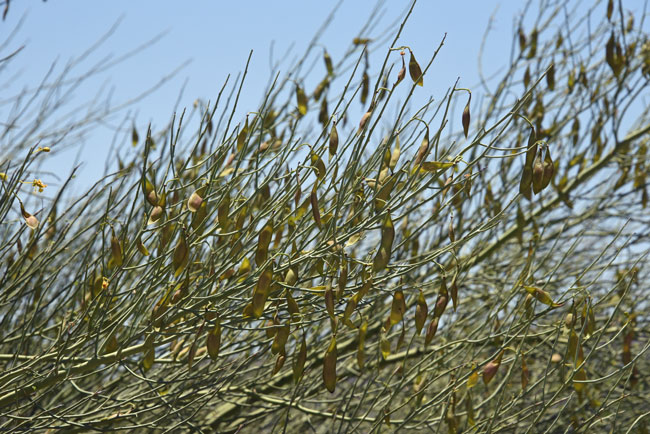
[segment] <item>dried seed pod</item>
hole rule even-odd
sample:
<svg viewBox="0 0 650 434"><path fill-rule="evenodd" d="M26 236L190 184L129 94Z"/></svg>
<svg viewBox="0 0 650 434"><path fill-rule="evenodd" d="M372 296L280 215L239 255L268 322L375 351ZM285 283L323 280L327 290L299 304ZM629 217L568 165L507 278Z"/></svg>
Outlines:
<svg viewBox="0 0 650 434"><path fill-rule="evenodd" d="M428 307L423 292L420 290L417 301L415 316L416 335L420 335L422 329L425 323L428 313Z"/></svg>
<svg viewBox="0 0 650 434"><path fill-rule="evenodd" d="M132 128L132 144L134 147L138 144L139 140L139 136L135 126L135 123Z"/></svg>
<svg viewBox="0 0 650 434"><path fill-rule="evenodd" d="M174 271L174 276L177 277L183 272L187 265L189 261L189 251L184 233L183 235L182 233L175 248L172 260L172 264Z"/></svg>
<svg viewBox="0 0 650 434"><path fill-rule="evenodd" d="M380 333L380 351L383 359L386 360L390 354L391 348L390 343L387 338L386 335L386 331L383 327Z"/></svg>
<svg viewBox="0 0 650 434"><path fill-rule="evenodd" d="M485 365L483 369L483 381L485 385L489 384L496 374L500 366L504 351L502 350L496 357Z"/></svg>
<svg viewBox="0 0 650 434"><path fill-rule="evenodd" d="M439 317L434 317L429 324L425 337L425 345L428 345L433 339L434 338L437 331L439 321Z"/></svg>
<svg viewBox="0 0 650 434"><path fill-rule="evenodd" d="M310 195L310 201L312 212L313 217L318 228L321 229L322 227L320 212L318 204L317 190L317 186L315 182Z"/></svg>
<svg viewBox="0 0 650 434"><path fill-rule="evenodd" d="M550 149L547 149L543 165L543 176L542 189L545 189L550 183L553 177L554 173L554 164L552 159L550 155Z"/></svg>
<svg viewBox="0 0 650 434"><path fill-rule="evenodd" d="M410 54L409 67L409 73L413 82L420 86L423 86L423 75L420 66L416 60L412 51L409 49Z"/></svg>
<svg viewBox="0 0 650 434"><path fill-rule="evenodd" d="M273 273L273 261L270 261L266 268L261 273L254 292L252 302L252 311L250 312L255 318L259 318L262 314L267 299L269 294Z"/></svg>
<svg viewBox="0 0 650 434"><path fill-rule="evenodd" d="M298 111L301 116L304 116L307 112L307 97L304 91L300 86L296 85L296 96L298 108Z"/></svg>
<svg viewBox="0 0 650 434"><path fill-rule="evenodd" d="M114 229L111 227L112 236L111 237L111 251L112 255L111 257L113 264L118 267L122 266L123 262L123 254L121 245L119 239L116 237Z"/></svg>
<svg viewBox="0 0 650 434"><path fill-rule="evenodd" d="M394 291L390 315L390 324L394 325L402 321L403 316L406 310L406 307L404 295L401 290Z"/></svg>
<svg viewBox="0 0 650 434"><path fill-rule="evenodd" d="M552 63L549 68L546 77L547 84L550 90L553 91L555 87L555 67L554 63Z"/></svg>
<svg viewBox="0 0 650 434"><path fill-rule="evenodd" d="M327 72L330 76L334 74L334 70L332 60L329 54L325 48L323 55L323 59L326 66L326 68Z"/></svg>
<svg viewBox="0 0 650 434"><path fill-rule="evenodd" d="M542 303L549 306L554 307L559 307L563 305L563 303L559 304L554 302L553 301L548 292L536 287L528 286L524 286L524 289L533 297Z"/></svg>
<svg viewBox="0 0 650 434"><path fill-rule="evenodd" d="M248 117L246 117L244 128L241 129L237 137L237 152L241 152L244 148L246 144L246 140L248 135L249 126L248 125Z"/></svg>
<svg viewBox="0 0 650 434"><path fill-rule="evenodd" d="M190 212L195 213L201 206L203 202L202 196L204 193L205 188L203 187L192 193L190 197L187 202L187 206Z"/></svg>
<svg viewBox="0 0 650 434"><path fill-rule="evenodd" d="M362 117L359 124L359 128L357 134L361 133L364 129L372 113L372 110L370 110L366 112Z"/></svg>
<svg viewBox="0 0 650 434"><path fill-rule="evenodd" d="M334 392L336 384L336 366L337 356L336 337L333 335L329 346L325 353L323 361L323 381L325 386L330 393Z"/></svg>
<svg viewBox="0 0 650 434"><path fill-rule="evenodd" d="M329 149L330 157L334 156L336 154L338 147L339 142L339 138L336 126L336 121L332 122L332 127L330 132L329 145Z"/></svg>
<svg viewBox="0 0 650 434"><path fill-rule="evenodd" d="M365 105L366 103L369 92L369 85L370 87L369 77L366 71L364 71L362 78L360 97L360 101L362 105Z"/></svg>
<svg viewBox="0 0 650 434"><path fill-rule="evenodd" d="M271 217L267 222L260 232L258 239L258 243L256 251L255 261L258 266L262 266L267 259L269 246L272 238L274 227L273 218Z"/></svg>
<svg viewBox="0 0 650 434"><path fill-rule="evenodd" d="M462 118L462 124L465 137L468 138L468 133L470 121L470 111L471 93L470 96L466 105L463 111Z"/></svg>
<svg viewBox="0 0 650 434"><path fill-rule="evenodd" d="M538 194L542 190L543 182L544 170L544 166L541 155L541 148L538 154L533 166L532 180L533 192L534 194Z"/></svg>
<svg viewBox="0 0 650 434"><path fill-rule="evenodd" d="M217 360L219 352L221 343L221 328L220 319L217 317L215 325L211 331L207 333L206 344L208 354L212 360Z"/></svg>
<svg viewBox="0 0 650 434"><path fill-rule="evenodd" d="M290 329L289 325L285 325L276 330L276 332L273 343L271 348L272 354L285 354L285 346L288 339L290 333Z"/></svg>

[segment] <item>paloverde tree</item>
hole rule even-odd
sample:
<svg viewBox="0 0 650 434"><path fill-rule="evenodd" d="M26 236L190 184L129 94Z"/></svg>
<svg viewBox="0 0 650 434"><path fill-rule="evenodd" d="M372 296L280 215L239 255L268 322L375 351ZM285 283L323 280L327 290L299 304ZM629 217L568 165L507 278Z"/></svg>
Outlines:
<svg viewBox="0 0 650 434"><path fill-rule="evenodd" d="M444 96L414 110L411 96L426 91L427 75L445 38L432 53L414 52L400 36L415 3L395 28L379 33L370 20L343 59L334 59L314 40L297 64L279 68L258 107L247 108L247 117L235 119L240 94L246 91L246 73L225 83L214 101L197 103L157 133L141 125L132 129L133 153L120 157L118 171L102 178L81 197L67 195L68 182L49 200L43 200L37 169L50 140L67 138L36 128L26 132L20 146L1 156L0 247L0 427L5 430L291 432L367 432L385 430L451 432L645 432L649 417L648 351L648 174L650 45L645 15L633 15L622 2L575 3L542 0L537 8L528 3L514 30L511 53L500 79L485 79L475 90L452 86ZM385 54L382 64L369 64L368 51ZM349 108L361 102L367 113L357 118ZM6 138L16 122L2 124ZM307 78L320 84L306 89ZM38 147L34 134L44 134Z"/></svg>

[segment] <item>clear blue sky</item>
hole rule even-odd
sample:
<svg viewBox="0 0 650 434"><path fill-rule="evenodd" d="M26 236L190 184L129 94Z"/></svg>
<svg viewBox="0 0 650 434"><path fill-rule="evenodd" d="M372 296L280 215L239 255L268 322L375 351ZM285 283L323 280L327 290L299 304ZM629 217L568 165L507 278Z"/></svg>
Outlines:
<svg viewBox="0 0 650 434"><path fill-rule="evenodd" d="M170 119L182 87L187 83L179 107L190 107L195 99L213 100L228 73L235 75L243 69L250 50L254 50L249 81L240 102L241 114L257 109L269 76L269 48L274 40L276 57L291 46L294 57L303 53L309 41L335 4L329 1L286 0L280 1L178 1L156 0L124 1L12 1L7 19L2 25L3 41L22 19L18 32L0 54L4 56L24 43L25 47L2 78L13 77L3 91L5 97L19 93L25 87L34 88L56 60L59 72L69 59L80 55L121 18L115 33L76 69L81 73L106 56L117 57L164 32L162 39L136 56L95 77L85 86L75 91L74 101L79 104L93 99L100 88L112 90L114 102L126 100L153 85L186 61L190 61L172 80L129 110L142 130L149 121L160 128ZM444 34L448 34L445 46L425 79L423 94L440 99L457 77L461 77L461 85L471 87L477 83L477 57L484 32L492 15L495 19L484 62L485 70L492 72L508 64L514 20L524 3L516 1L444 1L420 0L403 34L402 43L410 46L423 60L435 50ZM370 1L346 0L321 39L335 61L339 60L376 4ZM86 140L80 157L85 163L80 177L95 181L103 171L105 153L113 136L108 128L95 130ZM384 28L409 6L410 0L388 0L382 7L383 19L379 28ZM73 163L74 155L57 155L55 149L45 168L65 175ZM387 47L377 49L377 56L384 57ZM113 126L125 117L115 117Z"/></svg>

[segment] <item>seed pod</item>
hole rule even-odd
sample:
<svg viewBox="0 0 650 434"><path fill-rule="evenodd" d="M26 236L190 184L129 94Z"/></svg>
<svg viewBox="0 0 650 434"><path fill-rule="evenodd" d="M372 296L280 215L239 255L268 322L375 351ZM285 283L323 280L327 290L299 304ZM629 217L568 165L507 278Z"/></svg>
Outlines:
<svg viewBox="0 0 650 434"><path fill-rule="evenodd" d="M495 359L489 362L484 366L483 371L483 381L485 385L489 384L496 374L500 366L501 361L504 353L503 349L496 357Z"/></svg>
<svg viewBox="0 0 650 434"><path fill-rule="evenodd" d="M383 327L380 333L380 351L383 359L386 360L390 354L391 347L389 342L386 336L386 331Z"/></svg>
<svg viewBox="0 0 650 434"><path fill-rule="evenodd" d="M207 334L206 343L207 350L208 354L212 360L216 360L218 357L221 341L221 330L220 319L217 317L214 328Z"/></svg>
<svg viewBox="0 0 650 434"><path fill-rule="evenodd" d="M468 133L470 121L470 110L471 94L466 105L463 111L462 118L462 122L464 134L466 138L468 137Z"/></svg>
<svg viewBox="0 0 650 434"><path fill-rule="evenodd" d="M347 285L348 277L348 270L347 261L345 258L341 261L338 280L338 284L337 299L343 297L345 289Z"/></svg>
<svg viewBox="0 0 650 434"><path fill-rule="evenodd" d="M316 153L312 153L310 157L311 165L313 170L319 181L325 177L326 173L326 169L325 165L323 161Z"/></svg>
<svg viewBox="0 0 650 434"><path fill-rule="evenodd" d="M563 303L559 304L554 302L553 301L548 292L544 291L540 288L529 286L524 286L525 290L532 296L539 301L544 304L555 308L563 305Z"/></svg>
<svg viewBox="0 0 650 434"><path fill-rule="evenodd" d="M38 227L39 223L38 219L34 216L29 213L25 210L23 205L22 202L18 202L20 203L21 211L23 217L28 227L34 230Z"/></svg>
<svg viewBox="0 0 650 434"><path fill-rule="evenodd" d="M360 97L360 101L362 105L365 105L366 103L369 92L369 77L366 71L364 71L362 78L361 90Z"/></svg>
<svg viewBox="0 0 650 434"><path fill-rule="evenodd" d="M525 88L528 88L531 80L531 76L529 67L527 65L527 67L524 73L523 81Z"/></svg>
<svg viewBox="0 0 650 434"><path fill-rule="evenodd" d="M410 54L409 67L409 72L413 82L420 86L423 86L423 76L422 71L411 50L409 50Z"/></svg>
<svg viewBox="0 0 650 434"><path fill-rule="evenodd" d="M288 290L285 292L285 296L287 303L287 309L289 313L292 318L292 321L296 321L297 319L296 317L300 315L300 312L299 307L297 303L290 292Z"/></svg>
<svg viewBox="0 0 650 434"><path fill-rule="evenodd" d="M323 381L325 386L330 393L334 392L336 384L336 366L337 356L336 337L333 335L329 346L325 353L323 361Z"/></svg>
<svg viewBox="0 0 650 434"><path fill-rule="evenodd" d="M372 110L370 110L366 112L362 117L359 124L359 128L357 134L361 133L364 129L372 113Z"/></svg>
<svg viewBox="0 0 650 434"><path fill-rule="evenodd" d="M414 168L416 168L424 161L428 154L429 150L429 129L427 128L425 132L425 135L416 155L414 162Z"/></svg>
<svg viewBox="0 0 650 434"><path fill-rule="evenodd" d="M146 247L144 245L140 237L137 241L136 246L139 252L144 256L148 256L151 254L150 253Z"/></svg>
<svg viewBox="0 0 650 434"><path fill-rule="evenodd" d="M138 144L139 140L139 136L135 126L135 123L132 128L132 144L134 147Z"/></svg>
<svg viewBox="0 0 650 434"><path fill-rule="evenodd" d="M549 68L546 77L547 84L550 90L553 91L555 87L555 67L554 63L552 63Z"/></svg>
<svg viewBox="0 0 650 434"><path fill-rule="evenodd" d="M295 383L298 383L302 376L304 371L304 366L306 361L307 353L307 348L305 338L303 334L301 341L300 348L297 352L294 359L293 370L293 379Z"/></svg>
<svg viewBox="0 0 650 434"><path fill-rule="evenodd" d="M116 237L114 229L111 227L112 236L111 237L111 243L112 261L114 265L118 267L122 266L123 262L123 254L121 245L118 238Z"/></svg>
<svg viewBox="0 0 650 434"><path fill-rule="evenodd" d="M273 222L273 218L271 217L262 229L259 235L258 239L258 243L256 251L255 260L257 266L262 266L267 259L268 255L268 250L272 237L274 226Z"/></svg>
<svg viewBox="0 0 650 434"><path fill-rule="evenodd" d="M189 251L186 240L184 234L181 234L178 242L175 248L172 260L172 264L174 271L174 276L177 277L183 272L187 265L189 261Z"/></svg>
<svg viewBox="0 0 650 434"><path fill-rule="evenodd" d="M458 274L456 273L452 279L451 288L449 292L452 301L454 312L456 311L458 303L458 293L457 280Z"/></svg>
<svg viewBox="0 0 650 434"><path fill-rule="evenodd" d="M273 262L271 261L260 275L253 295L251 315L258 319L262 314L268 296L273 274Z"/></svg>
<svg viewBox="0 0 650 434"><path fill-rule="evenodd" d="M425 337L425 345L427 345L432 341L435 336L438 326L439 321L439 317L434 317L429 324Z"/></svg>
<svg viewBox="0 0 650 434"><path fill-rule="evenodd" d="M195 213L200 207L203 202L202 194L205 194L202 192L206 189L204 188L200 188L200 189L192 193L190 197L187 202L187 206L190 212Z"/></svg>
<svg viewBox="0 0 650 434"><path fill-rule="evenodd" d="M406 307L404 295L401 290L394 291L390 315L390 324L394 325L402 321L403 316L406 310Z"/></svg>
<svg viewBox="0 0 650 434"><path fill-rule="evenodd" d="M338 134L336 126L336 121L334 121L331 129L329 141L329 149L330 157L334 156L336 153L338 148L339 140Z"/></svg>
<svg viewBox="0 0 650 434"><path fill-rule="evenodd" d="M476 363L472 363L472 371L473 371L468 378L466 386L467 386L467 389L470 389L475 386L478 382L479 377L478 372L476 369Z"/></svg>
<svg viewBox="0 0 650 434"><path fill-rule="evenodd" d="M614 6L613 0L609 0L607 6L607 11L606 13L608 21L610 21L611 22Z"/></svg>
<svg viewBox="0 0 650 434"><path fill-rule="evenodd" d="M326 125L329 119L328 108L327 98L323 98L322 102L321 103L320 109L318 117L319 122L324 126Z"/></svg>
<svg viewBox="0 0 650 434"><path fill-rule="evenodd" d="M422 329L425 323L428 312L428 307L424 296L422 291L420 289L419 295L417 301L415 316L416 331L416 335L420 335Z"/></svg>
<svg viewBox="0 0 650 434"><path fill-rule="evenodd" d="M325 48L323 55L323 58L325 63L327 72L330 76L334 74L334 70L332 60L329 54Z"/></svg>
<svg viewBox="0 0 650 434"><path fill-rule="evenodd" d="M271 376L273 376L278 372L280 371L283 366L286 359L286 355L284 353L280 354L279 354L276 360Z"/></svg>
<svg viewBox="0 0 650 434"><path fill-rule="evenodd" d="M273 343L271 348L272 354L285 354L285 346L289 336L290 330L289 325L285 325L276 330L276 332Z"/></svg>
<svg viewBox="0 0 650 434"><path fill-rule="evenodd" d="M518 32L519 41L520 51L523 52L526 46L526 37L522 27L519 27Z"/></svg>
<svg viewBox="0 0 650 434"><path fill-rule="evenodd" d="M300 86L296 85L296 96L298 107L298 111L301 116L304 116L307 112L307 97L304 91Z"/></svg>
<svg viewBox="0 0 650 434"><path fill-rule="evenodd" d="M543 176L542 189L544 189L548 186L551 181L554 174L554 164L552 159L550 155L550 149L547 149L543 165Z"/></svg>
<svg viewBox="0 0 650 434"><path fill-rule="evenodd" d="M244 128L241 129L237 137L237 152L241 152L244 148L246 144L246 140L248 135L249 126L248 128L248 117L246 117Z"/></svg>
<svg viewBox="0 0 650 434"><path fill-rule="evenodd" d="M325 296L324 294L326 309L329 315L332 321L335 319L334 302L334 295L332 290L331 285L327 285L325 289Z"/></svg>
<svg viewBox="0 0 650 434"><path fill-rule="evenodd" d="M538 154L533 166L532 180L533 192L534 194L538 194L542 190L543 182L544 170L544 166L541 155L541 148Z"/></svg>

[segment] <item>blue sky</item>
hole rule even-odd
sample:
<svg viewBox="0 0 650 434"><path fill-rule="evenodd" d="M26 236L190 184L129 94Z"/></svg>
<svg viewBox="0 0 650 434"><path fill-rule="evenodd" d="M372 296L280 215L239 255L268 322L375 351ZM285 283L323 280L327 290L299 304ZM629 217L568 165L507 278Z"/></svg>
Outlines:
<svg viewBox="0 0 650 434"><path fill-rule="evenodd" d="M100 89L111 93L113 102L124 101L150 87L180 66L185 65L173 78L151 95L129 108L129 115L135 118L141 131L149 122L161 128L170 118L183 88L179 107L190 107L195 99L213 100L228 73L235 75L243 70L249 51L253 50L249 81L241 98L241 115L257 108L270 75L269 54L272 40L276 57L291 48L292 58L303 53L310 39L334 6L335 2L298 0L221 2L211 1L182 2L162 0L118 1L105 2L81 0L12 2L7 19L2 25L3 40L20 23L16 33L0 54L4 56L24 43L25 48L11 64L11 70L3 72L4 96L14 95L39 83L56 60L59 72L69 59L79 56L115 24L119 23L113 34L76 69L79 74L107 56L117 57L162 34L158 41L143 51L105 72L99 74L74 92L73 105L92 100ZM483 65L488 73L508 65L514 21L523 4L519 2L464 1L456 2L427 0L418 2L401 40L423 59L433 53L446 31L448 40L426 78L423 94L439 99L459 76L461 85L471 87L478 83L477 56L490 16L494 17ZM375 2L347 0L341 6L321 40L335 61L339 60L373 9ZM88 134L79 157L84 163L80 177L95 181L103 171L105 154L112 139L110 127L120 124L127 112L123 112L105 127ZM389 0L381 6L382 19L378 29L384 29L409 6L410 0ZM75 162L76 155L57 153L55 147L45 169L65 174ZM387 47L377 48L377 60L385 55Z"/></svg>

